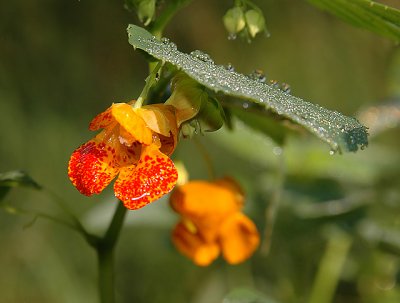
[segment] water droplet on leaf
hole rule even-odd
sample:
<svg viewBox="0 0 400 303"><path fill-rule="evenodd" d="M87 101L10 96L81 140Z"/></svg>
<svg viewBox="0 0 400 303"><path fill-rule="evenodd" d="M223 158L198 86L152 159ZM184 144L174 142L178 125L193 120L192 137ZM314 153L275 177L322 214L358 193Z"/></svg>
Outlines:
<svg viewBox="0 0 400 303"><path fill-rule="evenodd" d="M201 51L197 50L190 52L190 55L204 62L206 62L214 64L214 62L209 55Z"/></svg>

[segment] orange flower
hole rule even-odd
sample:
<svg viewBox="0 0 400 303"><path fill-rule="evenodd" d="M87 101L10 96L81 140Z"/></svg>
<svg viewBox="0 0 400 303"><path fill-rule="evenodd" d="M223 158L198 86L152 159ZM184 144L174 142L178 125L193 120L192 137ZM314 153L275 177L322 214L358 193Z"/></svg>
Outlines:
<svg viewBox="0 0 400 303"><path fill-rule="evenodd" d="M177 248L185 255L194 261L197 265L206 266L216 259L221 252L226 261L231 264L236 264L245 260L251 256L259 244L259 235L255 224L246 216L241 211L244 201L242 192L239 186L231 179L225 178L214 182L198 181L189 182L177 188L172 194L170 200L172 208L183 217L176 226L173 232L172 239Z"/></svg>
<svg viewBox="0 0 400 303"><path fill-rule="evenodd" d="M68 174L74 186L83 194L88 196L99 193L119 174L114 186L115 196L122 201L127 208L132 210L140 208L157 199L172 190L177 180L177 172L173 163L169 158L176 146L178 133L174 107L162 104L149 105L134 109L129 103L116 103L93 119L89 126L90 130L104 129L96 137L82 145L74 151L69 161Z"/></svg>

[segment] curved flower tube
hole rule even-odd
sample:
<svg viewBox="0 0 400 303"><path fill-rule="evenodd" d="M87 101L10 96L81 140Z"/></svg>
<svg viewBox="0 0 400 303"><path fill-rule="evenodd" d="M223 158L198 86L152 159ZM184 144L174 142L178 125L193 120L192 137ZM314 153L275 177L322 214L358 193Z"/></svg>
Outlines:
<svg viewBox="0 0 400 303"><path fill-rule="evenodd" d="M259 245L259 235L255 224L246 216L241 211L244 201L242 192L239 186L232 179L224 178L214 182L198 181L189 182L181 186L177 187L170 197L170 202L173 209L181 215L181 220L173 230L172 239L175 245L181 253L193 260L194 263L201 266L206 266L216 259L221 252L226 261L231 264L237 264L243 262L251 256Z"/></svg>
<svg viewBox="0 0 400 303"><path fill-rule="evenodd" d="M129 103L115 103L105 111L94 118L88 128L93 131L103 129L97 136L79 147L73 153L69 161L68 172L69 177L74 186L83 194L89 196L100 193L118 174L114 187L115 196L122 201L127 208L133 210L138 209L156 200L173 189L177 180L177 171L172 161L168 156L172 154L176 146L178 133L174 107L162 104L149 105L134 109Z"/></svg>

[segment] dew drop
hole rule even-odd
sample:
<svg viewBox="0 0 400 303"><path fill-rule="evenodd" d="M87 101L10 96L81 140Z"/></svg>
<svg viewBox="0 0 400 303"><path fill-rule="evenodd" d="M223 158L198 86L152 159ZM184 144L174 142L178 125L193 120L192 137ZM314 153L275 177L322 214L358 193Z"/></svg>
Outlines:
<svg viewBox="0 0 400 303"><path fill-rule="evenodd" d="M161 37L161 42L164 44L169 44L170 42L170 40L168 38L164 37L162 39Z"/></svg>
<svg viewBox="0 0 400 303"><path fill-rule="evenodd" d="M290 85L286 83L282 83L281 86L281 90L286 93L290 93L291 89Z"/></svg>
<svg viewBox="0 0 400 303"><path fill-rule="evenodd" d="M236 40L237 36L235 33L230 33L228 36L228 40Z"/></svg>
<svg viewBox="0 0 400 303"><path fill-rule="evenodd" d="M230 63L229 64L225 66L225 69L231 72L234 72L235 70L234 66Z"/></svg>
<svg viewBox="0 0 400 303"><path fill-rule="evenodd" d="M264 83L266 82L266 77L263 71L259 69L255 70L250 74L248 76L250 79L255 80L259 82Z"/></svg>
<svg viewBox="0 0 400 303"><path fill-rule="evenodd" d="M243 109L244 108L245 109L249 108L249 103L245 102L242 104Z"/></svg>
<svg viewBox="0 0 400 303"><path fill-rule="evenodd" d="M277 156L283 155L282 154L283 151L281 147L277 146L275 146L272 151L273 151L273 154Z"/></svg>
<svg viewBox="0 0 400 303"><path fill-rule="evenodd" d="M279 89L279 84L277 80L270 80L269 82L272 87L275 88Z"/></svg>
<svg viewBox="0 0 400 303"><path fill-rule="evenodd" d="M204 62L212 63L213 64L214 62L209 55L201 51L197 50L190 52L190 55Z"/></svg>
<svg viewBox="0 0 400 303"><path fill-rule="evenodd" d="M329 153L332 157L336 152L336 151L332 149L332 151L331 149Z"/></svg>

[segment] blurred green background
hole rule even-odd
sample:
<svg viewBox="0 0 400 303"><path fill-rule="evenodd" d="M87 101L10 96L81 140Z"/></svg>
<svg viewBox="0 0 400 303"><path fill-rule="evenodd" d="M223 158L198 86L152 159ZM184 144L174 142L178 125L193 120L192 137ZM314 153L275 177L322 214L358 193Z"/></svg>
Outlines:
<svg viewBox="0 0 400 303"><path fill-rule="evenodd" d="M272 141L236 122L234 133L225 129L199 138L215 165L218 176L234 175L247 191L246 213L253 218L261 232L272 222L265 219L265 212L279 193L281 198L271 243L266 241L252 259L238 266L229 266L221 260L206 268L198 268L178 253L170 242L170 232L177 218L168 207L166 198L140 210L129 213L117 249L117 302L221 303L226 294L240 287L254 289L277 302L324 302L330 293L318 291L337 284L332 302L400 302L399 272L400 260L400 142L399 129L395 127L399 119L400 54L395 44L370 32L353 27L303 1L283 0L257 1L264 12L271 38L258 37L250 44L240 40L229 41L221 20L232 1L195 0L178 14L164 33L184 52L200 49L208 53L219 64L234 64L236 71L247 74L258 68L265 71L268 78L291 84L292 94L348 115L357 115L363 109L369 110L362 121L373 130L370 117L381 113L375 106L390 104L386 114L395 120L370 139L370 147L357 153L330 156L328 146L309 135L291 136L283 152ZM73 150L94 135L87 129L89 121L112 103L136 98L143 87L148 68L146 60L127 43L126 28L129 23L138 23L136 16L123 8L123 1L17 1L3 1L0 6L0 172L22 168L47 189L63 197L71 209L91 231L101 234L112 216L115 203L111 189L98 196L89 198L81 196L67 178L67 162ZM96 256L79 235L53 222L41 220L26 228L34 216L16 216L0 211L0 302L97 302ZM27 209L46 211L62 217L62 211L46 193L25 189L11 191L4 201ZM174 159L183 161L192 179L208 177L201 152L191 140L180 141ZM284 157L285 180L281 192L279 170ZM265 302L225 298L225 302ZM399 8L398 1L385 1ZM270 254L264 253L270 243ZM329 269L338 271L336 277ZM390 119L383 114L383 121Z"/></svg>

